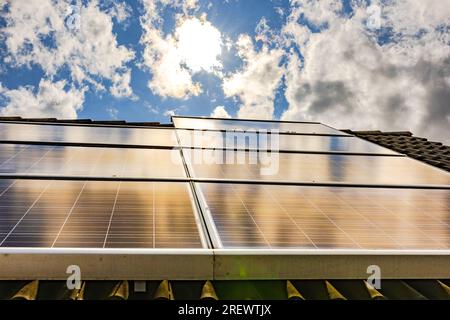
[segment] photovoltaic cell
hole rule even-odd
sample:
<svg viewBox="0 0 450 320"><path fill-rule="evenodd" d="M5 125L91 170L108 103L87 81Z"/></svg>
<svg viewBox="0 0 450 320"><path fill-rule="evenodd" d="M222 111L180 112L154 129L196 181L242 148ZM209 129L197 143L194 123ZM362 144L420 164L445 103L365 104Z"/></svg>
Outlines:
<svg viewBox="0 0 450 320"><path fill-rule="evenodd" d="M241 120L205 119L195 118L173 117L174 126L178 129L188 129L211 130L245 131L257 131L264 130L268 131L273 130L277 130L281 133L312 134L345 135L348 134L318 123L303 123L283 122L269 121L265 122L261 121Z"/></svg>
<svg viewBox="0 0 450 320"><path fill-rule="evenodd" d="M414 185L450 185L450 174L415 160L405 157L326 154L267 153L212 150L193 150L183 150L186 160L190 167L191 174L194 178L240 180L264 180L298 182L323 182L369 184Z"/></svg>
<svg viewBox="0 0 450 320"><path fill-rule="evenodd" d="M0 247L40 247L47 248L54 247L77 248L203 248L195 211L191 202L188 183L178 182L123 182L24 180L0 180L0 215Z"/></svg>
<svg viewBox="0 0 450 320"><path fill-rule="evenodd" d="M186 178L179 150L159 149L102 148L94 147L74 147L39 145L22 145L0 144L0 174L25 174L51 176L85 176L108 177L153 178Z"/></svg>
<svg viewBox="0 0 450 320"><path fill-rule="evenodd" d="M8 180L0 180L0 194L2 194L10 185L10 181Z"/></svg>
<svg viewBox="0 0 450 320"><path fill-rule="evenodd" d="M427 190L405 189L317 187L238 184L200 183L199 186L210 212L223 248L262 248L335 249L392 249L396 250L417 249L450 249L450 190Z"/></svg>
<svg viewBox="0 0 450 320"><path fill-rule="evenodd" d="M366 153L372 154L397 154L396 152L361 139L353 137L306 135L279 135L250 132L228 132L212 131L182 130L178 129L177 134L180 139L181 146L191 148L243 149L258 150L272 150L318 152Z"/></svg>
<svg viewBox="0 0 450 320"><path fill-rule="evenodd" d="M156 146L172 147L177 145L176 137L173 129L165 128L144 128L109 127L54 125L24 124L8 123L0 123L0 141L19 141L42 142L75 143L106 144L129 145Z"/></svg>

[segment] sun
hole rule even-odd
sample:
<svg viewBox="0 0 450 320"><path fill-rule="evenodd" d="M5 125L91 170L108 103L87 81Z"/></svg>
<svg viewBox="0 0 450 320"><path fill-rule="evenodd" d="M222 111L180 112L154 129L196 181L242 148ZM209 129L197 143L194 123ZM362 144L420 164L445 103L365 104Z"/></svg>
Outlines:
<svg viewBox="0 0 450 320"><path fill-rule="evenodd" d="M194 73L201 71L212 72L215 70L221 69L222 65L219 59L221 54L222 46L222 39L220 31L207 21L204 15L200 19L192 17L185 20L176 28L175 37L177 40L177 47L181 62Z"/></svg>

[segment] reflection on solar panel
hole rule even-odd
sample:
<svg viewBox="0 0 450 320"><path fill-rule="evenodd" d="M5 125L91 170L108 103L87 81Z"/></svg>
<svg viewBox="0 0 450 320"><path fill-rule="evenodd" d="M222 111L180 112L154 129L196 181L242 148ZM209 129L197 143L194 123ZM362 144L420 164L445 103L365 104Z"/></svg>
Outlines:
<svg viewBox="0 0 450 320"><path fill-rule="evenodd" d="M194 118L173 117L173 121L176 128L181 129L221 130L238 131L280 130L278 131L282 133L313 134L342 135L348 135L348 134L318 123L306 123L284 122L270 122L272 121L265 122L261 121L239 120L206 119Z"/></svg>
<svg viewBox="0 0 450 320"><path fill-rule="evenodd" d="M186 130L178 129L177 133L180 139L181 145L184 147L230 149L247 149L270 150L296 151L319 152L365 153L384 154L397 154L396 152L355 137L304 135L277 135L275 139L271 134L247 132L248 133L236 132L204 131ZM278 140L274 142L273 139Z"/></svg>
<svg viewBox="0 0 450 320"><path fill-rule="evenodd" d="M31 247L110 248L203 248L202 240L197 223L196 213L191 203L188 184L173 182L126 182L23 180L0 180L0 213L0 247Z"/></svg>
<svg viewBox="0 0 450 320"><path fill-rule="evenodd" d="M10 181L6 180L0 180L0 196L10 185Z"/></svg>
<svg viewBox="0 0 450 320"><path fill-rule="evenodd" d="M223 248L257 248L376 249L450 249L450 190L425 190L403 189L317 187L260 185L250 184L230 184L200 183L200 188L208 205Z"/></svg>
<svg viewBox="0 0 450 320"><path fill-rule="evenodd" d="M329 182L367 184L418 185L448 185L450 181L450 174L406 157L345 155L333 154L306 154L284 153L266 153L262 155L255 152L239 152L230 151L229 155L219 150L202 150L203 155L193 150L183 150L185 156L191 167L191 175L196 178L223 179L268 180L298 182ZM232 164L225 164L230 158ZM217 158L222 164L215 162Z"/></svg>
<svg viewBox="0 0 450 320"><path fill-rule="evenodd" d="M77 143L106 144L131 145L158 146L163 146L170 147L176 145L176 139L172 129L148 129L116 127L75 126L24 124L0 123L0 140L5 141L19 141L42 142Z"/></svg>
<svg viewBox="0 0 450 320"><path fill-rule="evenodd" d="M0 144L0 173L58 176L86 176L109 177L152 178L186 178L179 150L155 149L136 149L114 148L80 147L46 146L40 145L31 145L27 146L19 145Z"/></svg>

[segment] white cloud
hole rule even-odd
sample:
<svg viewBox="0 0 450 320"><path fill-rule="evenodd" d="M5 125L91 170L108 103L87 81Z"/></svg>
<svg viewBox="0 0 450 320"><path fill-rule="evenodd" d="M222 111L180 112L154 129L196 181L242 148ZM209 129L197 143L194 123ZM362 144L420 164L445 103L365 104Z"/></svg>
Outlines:
<svg viewBox="0 0 450 320"><path fill-rule="evenodd" d="M449 15L450 11L448 2L437 0L430 0L412 1L399 0L401 1L396 1L386 6L382 6L382 14L385 18L381 20L387 27L392 27L395 32L410 36L416 34L419 29L427 29L429 32L437 26L450 23ZM447 40L450 35L446 32Z"/></svg>
<svg viewBox="0 0 450 320"><path fill-rule="evenodd" d="M179 113L179 112L187 110L187 106L185 105L183 105L169 109L166 109L163 114L165 116L169 117L180 114Z"/></svg>
<svg viewBox="0 0 450 320"><path fill-rule="evenodd" d="M66 89L66 81L62 80L54 83L50 81L42 79L36 91L33 86L21 87L17 89L9 90L5 88L0 88L0 95L4 97L7 101L7 106L0 108L0 115L13 116L21 115L27 117L45 117L68 118L76 118L76 113L82 106L84 99L84 89L77 90L73 87Z"/></svg>
<svg viewBox="0 0 450 320"><path fill-rule="evenodd" d="M252 118L271 119L273 115L275 92L279 85L284 72L284 67L280 65L284 52L282 49L270 49L264 44L260 51L256 51L251 38L247 35L241 35L236 44L239 55L244 62L243 68L225 78L223 82L223 89L226 96L231 97L235 96L239 98L242 103L238 112L238 117L243 118Z"/></svg>
<svg viewBox="0 0 450 320"><path fill-rule="evenodd" d="M185 13L186 13L190 10L194 10L198 8L198 0L177 0L179 1L174 1L175 5L177 5L182 8Z"/></svg>
<svg viewBox="0 0 450 320"><path fill-rule="evenodd" d="M130 17L132 13L132 9L130 5L125 2L120 2L113 0L112 2L112 6L111 6L105 11L111 16L116 18L118 22L122 22L126 21Z"/></svg>
<svg viewBox="0 0 450 320"><path fill-rule="evenodd" d="M0 30L1 35L5 38L5 42L8 55L5 59L13 66L19 67L24 66L39 65L49 79L56 75L63 67L67 66L71 73L73 82L84 85L91 85L97 90L103 90L104 86L100 83L99 79L117 80L117 74L127 73L126 63L134 58L134 52L119 44L112 30L113 24L110 15L100 9L97 0L81 6L70 6L73 1L62 1L42 0L40 1L10 1L8 10L2 15L7 22L5 27Z"/></svg>
<svg viewBox="0 0 450 320"><path fill-rule="evenodd" d="M317 26L322 26L327 23L333 22L336 16L342 9L342 1L338 0L310 0L306 1L300 0L292 0L290 5L300 5L297 9L297 17L301 13L305 16L307 20Z"/></svg>
<svg viewBox="0 0 450 320"><path fill-rule="evenodd" d="M231 50L233 46L233 42L231 38L229 36L225 36L224 45L227 51L230 51Z"/></svg>
<svg viewBox="0 0 450 320"><path fill-rule="evenodd" d="M282 27L282 34L283 34L286 46L290 46L293 43L301 47L305 44L311 35L310 29L305 25L300 24L297 22L300 16L301 12L300 10L293 10L287 19L287 23Z"/></svg>
<svg viewBox="0 0 450 320"><path fill-rule="evenodd" d="M149 30L143 37L143 41L147 43L144 53L144 64L152 71L152 78L148 84L149 88L155 93L163 97L171 97L180 99L187 98L191 96L198 96L202 91L201 87L199 83L194 83L189 70L180 65L180 58L176 50L176 41L171 37L163 38L158 30Z"/></svg>
<svg viewBox="0 0 450 320"><path fill-rule="evenodd" d="M266 44L273 43L278 41L278 38L274 31L269 25L267 19L263 16L259 21L255 29L256 37L255 35L255 40L260 41L261 41Z"/></svg>
<svg viewBox="0 0 450 320"><path fill-rule="evenodd" d="M199 19L189 16L189 12L196 9L198 5L197 1L144 0L145 15L141 19L141 25L144 31L140 41L144 45L143 64L153 73L148 85L153 92L163 97L169 97L181 99L186 99L192 96L197 96L203 92L200 83L192 81L192 74L200 71L215 72L222 67L218 59L222 44L220 32L203 16ZM183 9L184 14L176 16L176 29L172 32L165 36L161 30L162 19L159 12L168 5Z"/></svg>
<svg viewBox="0 0 450 320"><path fill-rule="evenodd" d="M121 74L117 73L113 76L112 80L113 84L110 89L111 94L115 97L118 98L128 97L134 100L138 99L137 98L133 93L132 89L130 85L131 77L131 70L129 70Z"/></svg>
<svg viewBox="0 0 450 320"><path fill-rule="evenodd" d="M410 130L416 134L449 142L448 132L450 108L447 107L450 100L450 35L438 29L449 25L450 7L443 1L396 1L382 7L381 30L371 30L366 23L371 13L358 1L354 7L354 14L350 19L338 13L340 1L310 1L294 8L283 31L286 37L297 44L304 58L304 65L293 51L289 55L289 60L286 73L286 90L285 95L290 107L281 118L287 120L315 120L339 127L357 129ZM312 33L295 22L300 13L317 25L326 25L320 33ZM391 27L393 41L379 41L380 32L386 30Z"/></svg>
<svg viewBox="0 0 450 320"><path fill-rule="evenodd" d="M224 106L217 106L213 111L210 116L216 118L232 118L226 110Z"/></svg>
<svg viewBox="0 0 450 320"><path fill-rule="evenodd" d="M276 7L274 8L276 13L281 17L283 17L285 14L285 12L283 8L281 7Z"/></svg>
<svg viewBox="0 0 450 320"><path fill-rule="evenodd" d="M113 107L109 107L106 109L111 119L112 119L116 120L118 116L119 111L115 108Z"/></svg>
<svg viewBox="0 0 450 320"><path fill-rule="evenodd" d="M144 107L150 112L154 114L159 114L159 110L155 107L151 105L148 101L145 101L143 104Z"/></svg>
<svg viewBox="0 0 450 320"><path fill-rule="evenodd" d="M167 117L171 117L175 115L176 115L176 111L178 111L174 109L171 109L167 110L162 114Z"/></svg>

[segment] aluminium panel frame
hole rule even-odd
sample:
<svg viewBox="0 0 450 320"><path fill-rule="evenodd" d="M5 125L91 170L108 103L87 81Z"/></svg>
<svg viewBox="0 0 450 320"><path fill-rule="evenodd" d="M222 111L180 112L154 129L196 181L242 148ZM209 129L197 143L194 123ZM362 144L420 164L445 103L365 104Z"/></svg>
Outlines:
<svg viewBox="0 0 450 320"><path fill-rule="evenodd" d="M380 268L381 274L381 279L446 279L450 278L450 250L361 250L318 249L214 249L214 280L254 280L263 279L267 280L294 279L366 279L372 274L368 270L368 266L376 266Z"/></svg>

